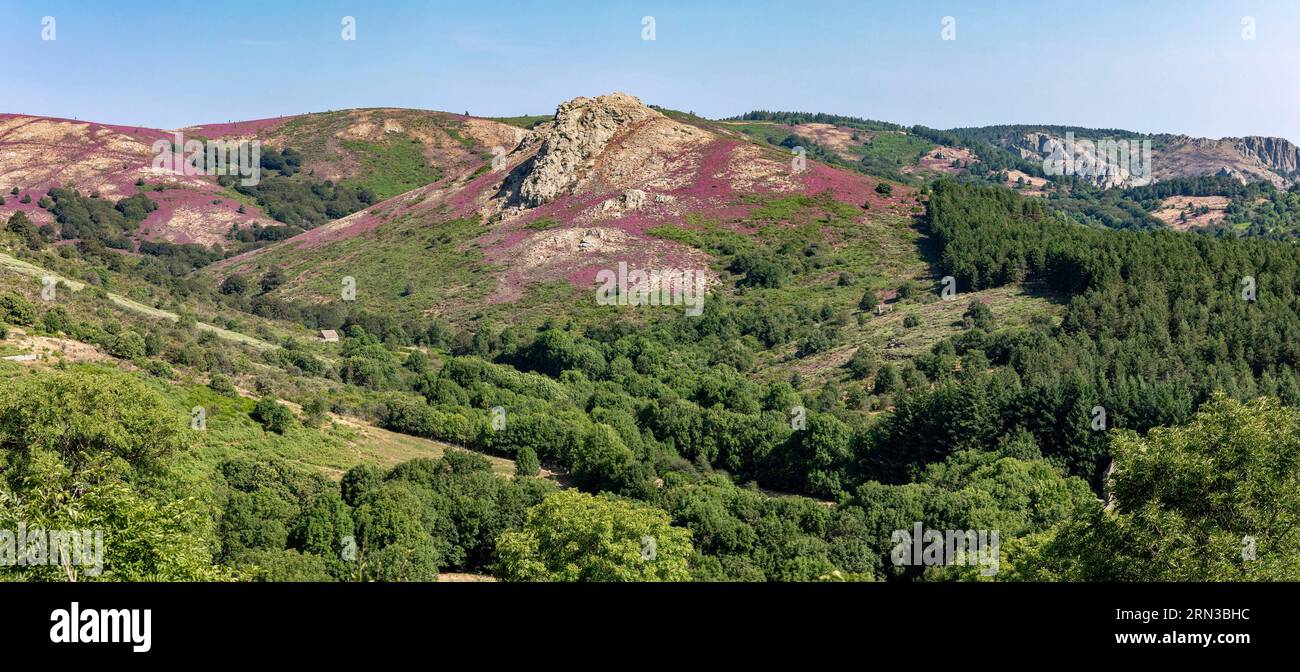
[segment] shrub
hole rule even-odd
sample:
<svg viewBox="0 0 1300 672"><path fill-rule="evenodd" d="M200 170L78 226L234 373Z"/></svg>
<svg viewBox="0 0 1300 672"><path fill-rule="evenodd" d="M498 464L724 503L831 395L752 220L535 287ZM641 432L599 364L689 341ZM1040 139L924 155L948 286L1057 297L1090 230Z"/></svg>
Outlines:
<svg viewBox="0 0 1300 672"><path fill-rule="evenodd" d="M550 493L540 504L530 509L523 530L502 533L497 546L499 559L496 574L507 581L686 581L690 579L689 563L694 551L689 530L671 525L671 516L663 510L603 495L597 497L571 490Z"/></svg>
<svg viewBox="0 0 1300 672"><path fill-rule="evenodd" d="M833 330L825 329L818 329L808 336L800 340L796 352L796 356L800 358L806 357L826 351L832 348L834 344Z"/></svg>
<svg viewBox="0 0 1300 672"><path fill-rule="evenodd" d="M879 363L878 359L866 346L858 348L850 359L847 366L855 379L861 380L874 376L878 369Z"/></svg>
<svg viewBox="0 0 1300 672"><path fill-rule="evenodd" d="M521 448L515 458L516 464L516 476L533 477L537 476L540 470L540 464L536 452L530 447L525 446Z"/></svg>
<svg viewBox="0 0 1300 672"><path fill-rule="evenodd" d="M304 414L303 422L306 426L313 427L319 427L324 421L328 409L324 400L319 397L313 397L303 406Z"/></svg>
<svg viewBox="0 0 1300 672"><path fill-rule="evenodd" d="M231 379L224 375L219 373L213 373L209 379L208 387L215 392L224 396L232 397L237 396L237 391Z"/></svg>
<svg viewBox="0 0 1300 672"><path fill-rule="evenodd" d="M132 331L124 331L112 337L106 345L107 352L112 355L121 359L136 359L145 355L146 349L143 337Z"/></svg>
<svg viewBox="0 0 1300 672"><path fill-rule="evenodd" d="M220 293L227 295L242 295L246 293L248 288L248 281L242 276L238 274L232 274L224 280L220 286Z"/></svg>
<svg viewBox="0 0 1300 672"><path fill-rule="evenodd" d="M556 219L548 217L544 217L533 221L525 225L525 228L532 230L545 230L558 226L558 222Z"/></svg>
<svg viewBox="0 0 1300 672"><path fill-rule="evenodd" d="M7 293L0 297L0 320L22 326L31 326L35 324L36 316L36 311L33 305L25 298L15 293Z"/></svg>
<svg viewBox="0 0 1300 672"><path fill-rule="evenodd" d="M54 333L70 333L72 328L72 322L70 317L66 311L62 306L56 306L47 311L42 318L42 326L47 332Z"/></svg>
<svg viewBox="0 0 1300 672"><path fill-rule="evenodd" d="M172 379L174 376L173 370L165 362L158 360L150 359L145 362L144 369L150 374L163 379Z"/></svg>
<svg viewBox="0 0 1300 672"><path fill-rule="evenodd" d="M992 329L993 323L993 316L989 307L981 301L976 300L971 302L963 315L963 323L966 328L976 328L986 330Z"/></svg>
<svg viewBox="0 0 1300 672"><path fill-rule="evenodd" d="M265 430L280 434L284 434L292 425L294 421L294 417L291 411L272 397L266 396L259 400L252 412L251 417L259 422Z"/></svg>
<svg viewBox="0 0 1300 672"><path fill-rule="evenodd" d="M871 311L875 309L879 303L878 298L874 289L867 289L858 304L859 309L863 311Z"/></svg>

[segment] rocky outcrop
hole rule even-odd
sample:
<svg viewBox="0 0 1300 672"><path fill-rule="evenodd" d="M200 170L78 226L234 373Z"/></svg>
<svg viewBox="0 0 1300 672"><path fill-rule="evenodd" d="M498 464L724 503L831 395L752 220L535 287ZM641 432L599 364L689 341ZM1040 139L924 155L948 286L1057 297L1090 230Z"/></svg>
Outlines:
<svg viewBox="0 0 1300 672"><path fill-rule="evenodd" d="M1292 175L1300 165L1300 149L1286 139L1273 137L1250 136L1238 140L1236 144L1238 151L1246 156L1255 158L1271 170L1286 175Z"/></svg>
<svg viewBox="0 0 1300 672"><path fill-rule="evenodd" d="M1011 138L1010 147L1024 159L1043 162L1044 170L1049 174L1074 175L1100 188L1108 188L1136 186L1148 183L1150 176L1140 174L1139 170L1150 165L1142 162L1143 157L1127 147L1121 150L1118 144L1107 145L1107 139L1074 138L1074 143L1070 144L1069 139L1042 132L1030 132Z"/></svg>
<svg viewBox="0 0 1300 672"><path fill-rule="evenodd" d="M615 136L633 127L656 118L663 118L662 114L646 106L638 98L620 93L591 98L579 97L558 107L554 122L542 131L542 145L537 154L529 174L524 179L519 192L521 202L530 208L543 204L570 190L592 166L595 160Z"/></svg>
<svg viewBox="0 0 1300 672"><path fill-rule="evenodd" d="M1153 146L1152 167L1154 180L1203 175L1222 175L1245 182L1267 181L1282 189L1295 182L1300 176L1300 148L1283 138L1255 136L1219 139L1201 138L1184 135L1150 136ZM1052 133L1030 130L1011 134L1002 141L1002 146L1026 160L1048 162L1055 151L1064 146L1065 138ZM1121 165L1117 171L1095 171L1081 176L1102 188L1138 186L1146 181ZM1081 160L1086 166L1091 160L1086 147L1074 155L1076 165ZM1075 138L1090 140L1095 145L1097 138Z"/></svg>
<svg viewBox="0 0 1300 672"><path fill-rule="evenodd" d="M672 203L676 198L667 194L656 194L652 195L640 189L629 189L617 198L607 199L601 203L601 212L619 212L640 210L650 203Z"/></svg>
<svg viewBox="0 0 1300 672"><path fill-rule="evenodd" d="M679 122L626 94L616 93L592 98L578 98L560 105L553 120L536 128L511 154L518 160L493 201L508 217L568 195L580 193L622 193L612 204L597 206L605 212L631 210L666 202L661 194L689 185L693 174L690 169L699 158L701 148L717 140L712 133L694 125Z"/></svg>

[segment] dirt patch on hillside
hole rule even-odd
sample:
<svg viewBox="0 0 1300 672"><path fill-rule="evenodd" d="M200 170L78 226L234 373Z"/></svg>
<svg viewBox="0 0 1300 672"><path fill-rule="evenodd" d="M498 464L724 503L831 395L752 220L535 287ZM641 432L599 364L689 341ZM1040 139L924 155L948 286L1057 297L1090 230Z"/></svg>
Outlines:
<svg viewBox="0 0 1300 672"><path fill-rule="evenodd" d="M29 336L23 330L15 329L8 340L3 342L5 346L19 350L23 354L37 355L37 359L12 360L26 365L41 366L49 366L59 362L80 363L113 361L114 358L102 352L92 345L68 339L40 336Z"/></svg>
<svg viewBox="0 0 1300 672"><path fill-rule="evenodd" d="M512 253L525 270L531 270L549 263L571 261L571 257L578 257L588 254L612 254L626 251L633 238L620 229L597 227L590 228L582 227L542 233L534 236L518 247Z"/></svg>
<svg viewBox="0 0 1300 672"><path fill-rule="evenodd" d="M900 171L904 173L912 173L922 169L946 174L956 174L961 172L965 166L975 162L977 158L971 150L959 147L937 146L922 155L915 166L905 166Z"/></svg>
<svg viewBox="0 0 1300 672"><path fill-rule="evenodd" d="M855 155L850 151L852 147L863 145L865 141L871 137L871 133L824 123L806 123L789 127L791 131L803 137L809 138L821 146L831 150L846 160L855 160Z"/></svg>
<svg viewBox="0 0 1300 672"><path fill-rule="evenodd" d="M1048 180L1044 178L1034 176L1019 170L1007 170L1007 184L1014 185L1020 181L1035 188L1042 188L1048 184Z"/></svg>
<svg viewBox="0 0 1300 672"><path fill-rule="evenodd" d="M483 146L490 148L500 147L506 152L513 151L528 133L525 129L498 122L474 118L469 118L464 121L463 132Z"/></svg>
<svg viewBox="0 0 1300 672"><path fill-rule="evenodd" d="M242 217L233 212L206 212L187 207L181 207L174 212L168 221L160 223L161 231L155 230L168 240L177 243L193 243L209 246L223 242L224 238L221 232L228 229L231 225L241 221Z"/></svg>
<svg viewBox="0 0 1300 672"><path fill-rule="evenodd" d="M511 245L495 248L489 252L489 258L505 269L499 274L495 291L487 298L490 303L508 302L520 299L528 287L539 282L562 280L581 288L591 287L600 270L616 270L620 262L626 263L629 269L656 270L691 270L705 274L710 284L717 278L709 268L709 258L707 254L671 241L647 237L635 232L612 226L581 226L534 234Z"/></svg>
<svg viewBox="0 0 1300 672"><path fill-rule="evenodd" d="M1163 200L1159 209L1151 214L1171 228L1178 230L1187 230L1210 225L1222 219L1230 200L1221 196L1175 196Z"/></svg>
<svg viewBox="0 0 1300 672"><path fill-rule="evenodd" d="M1035 196L1042 196L1046 194L1045 188L1049 182L1047 179L1031 175L1022 171L1013 169L1007 171L1007 179L1005 183L1008 187L1018 189L1021 194Z"/></svg>
<svg viewBox="0 0 1300 672"><path fill-rule="evenodd" d="M737 145L731 152L727 169L727 176L730 180L732 190L740 192L768 191L779 192L788 192L801 188L794 180L793 154L790 161L776 161L768 150L759 146L750 144Z"/></svg>

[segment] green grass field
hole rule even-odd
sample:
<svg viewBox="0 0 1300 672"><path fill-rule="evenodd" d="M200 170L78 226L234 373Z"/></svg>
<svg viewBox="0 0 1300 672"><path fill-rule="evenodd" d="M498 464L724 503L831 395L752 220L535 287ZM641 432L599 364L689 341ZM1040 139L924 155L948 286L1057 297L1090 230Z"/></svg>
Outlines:
<svg viewBox="0 0 1300 672"><path fill-rule="evenodd" d="M441 177L440 171L426 162L420 144L404 134L396 134L381 143L358 141L343 141L342 146L361 157L362 167L362 178L345 180L344 183L356 183L374 192L378 200L383 200L436 181Z"/></svg>

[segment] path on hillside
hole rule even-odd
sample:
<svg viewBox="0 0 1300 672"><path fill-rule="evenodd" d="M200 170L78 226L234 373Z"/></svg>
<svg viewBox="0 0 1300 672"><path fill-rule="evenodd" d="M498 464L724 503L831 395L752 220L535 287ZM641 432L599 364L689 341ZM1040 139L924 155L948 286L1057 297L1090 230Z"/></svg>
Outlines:
<svg viewBox="0 0 1300 672"><path fill-rule="evenodd" d="M0 251L0 266L21 274L36 278L53 277L74 291L80 291L86 287L85 283L72 280L4 253ZM222 339L240 343L262 350L274 349L278 346L250 336L198 321L195 326L201 330L210 331ZM122 308L158 319L167 319L174 322L179 320L179 315L152 307L108 291L107 296L113 303Z"/></svg>

